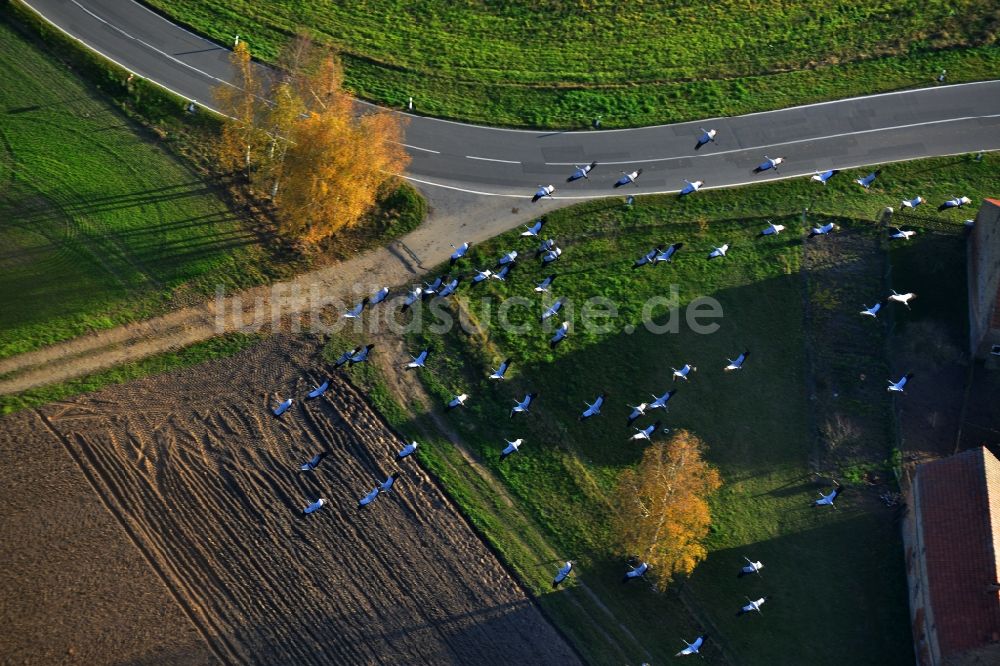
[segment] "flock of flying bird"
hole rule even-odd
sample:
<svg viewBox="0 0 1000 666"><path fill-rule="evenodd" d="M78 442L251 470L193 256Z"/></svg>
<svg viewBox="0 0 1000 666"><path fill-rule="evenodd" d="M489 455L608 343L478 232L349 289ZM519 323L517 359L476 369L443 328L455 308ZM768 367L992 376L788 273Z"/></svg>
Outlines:
<svg viewBox="0 0 1000 666"><path fill-rule="evenodd" d="M462 279L469 279L473 287L491 280L505 281L521 257L515 249L500 256L494 265L478 270L468 277L442 275L409 291L403 300L402 309L406 310L418 302L435 298L444 299L455 293ZM677 391L671 388L660 395L651 394L652 401L631 405L627 423L635 432L628 440L649 442L662 425L660 419L642 429L632 425L636 420L658 410L667 411L669 402ZM633 262L632 269L671 262L685 244L677 242L656 246ZM389 287L383 287L342 314L344 318L359 319L365 310L384 302L389 296ZM901 303L908 309L916 294L893 291L886 298L861 311L860 315L876 318L888 301ZM350 366L367 361L375 345L368 344L343 352L333 367ZM367 506L392 489L400 474L397 470L358 500L358 508ZM535 257L544 265L557 261L563 252L551 238L542 242L535 251ZM600 415L608 396L602 392L586 405L578 419L584 421ZM509 418L529 413L539 393L530 391L511 408ZM835 488L811 502L811 506L833 506L842 489L835 481ZM623 583L640 578L650 569L647 562L637 561L623 576ZM765 160L753 169L754 174L778 169L786 158L765 156ZM499 455L500 462L518 452L525 440L519 437L506 442ZM748 348L722 367L727 372L742 370L751 353ZM681 368L672 368L672 381L687 381L698 368L686 362ZM675 656L698 654L709 635L702 633ZM547 218L541 217L519 234L526 238L540 238ZM402 366L408 370L425 368L430 350L424 349ZM503 381L514 360L507 357L488 376L489 380ZM567 338L571 322L563 321L548 342L553 348ZM741 567L737 577L760 574L763 564L745 557L747 564ZM468 254L471 244L467 242L454 247L449 263L452 268ZM763 596L742 606L736 615L760 612L768 597ZM598 162L577 167L567 182L589 178ZM557 572L551 583L555 588L569 577L574 563L568 560ZM724 243L707 253L707 260L725 259L733 243ZM807 238L829 235L839 227L832 223L811 228ZM541 313L541 322L557 315L566 299L559 298ZM908 373L896 381L889 380L888 391L901 393L914 374ZM642 169L623 174L613 187L634 184L642 173ZM778 236L786 227L768 220L768 225L756 237ZM551 273L533 288L536 293L549 293L557 274ZM314 471L327 454L323 451L301 466L302 473ZM446 411L464 406L470 396L460 392L446 404ZM396 462L401 461L417 451L418 442L411 442L396 454ZM319 498L301 510L303 516L314 513L327 504L327 499ZM717 131L704 129L695 150L716 140ZM890 239L908 240L917 232L892 227ZM971 202L967 197L957 197L942 204L939 209L961 207ZM323 395L331 383L326 380L307 394L306 399L315 399ZM877 170L855 181L867 190L882 171ZM702 187L703 181L687 181L679 196L689 195ZM271 411L278 418L291 407L294 399L288 398ZM533 201L552 196L555 186L547 185L536 191ZM812 180L825 183L839 171L834 169L812 175ZM902 202L904 207L913 208L925 201L919 196Z"/></svg>

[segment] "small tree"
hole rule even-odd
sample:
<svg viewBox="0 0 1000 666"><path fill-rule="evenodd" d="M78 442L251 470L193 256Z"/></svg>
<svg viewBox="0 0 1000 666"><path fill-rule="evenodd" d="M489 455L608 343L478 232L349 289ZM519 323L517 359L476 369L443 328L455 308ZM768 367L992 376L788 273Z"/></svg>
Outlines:
<svg viewBox="0 0 1000 666"><path fill-rule="evenodd" d="M618 544L623 553L637 555L651 566L646 577L651 577L662 591L676 575L689 575L708 554L704 544L711 523L707 497L722 485L718 471L701 458L706 446L693 434L681 429L666 443L653 444L647 447L637 468L623 471L619 480Z"/></svg>
<svg viewBox="0 0 1000 666"><path fill-rule="evenodd" d="M239 42L229 58L236 76L231 85L224 83L215 89L216 100L220 109L229 119L223 126L217 149L219 163L223 170L236 172L243 171L249 181L253 164L258 160L266 143L265 134L259 126L265 104L262 93L262 85L254 65L246 42Z"/></svg>

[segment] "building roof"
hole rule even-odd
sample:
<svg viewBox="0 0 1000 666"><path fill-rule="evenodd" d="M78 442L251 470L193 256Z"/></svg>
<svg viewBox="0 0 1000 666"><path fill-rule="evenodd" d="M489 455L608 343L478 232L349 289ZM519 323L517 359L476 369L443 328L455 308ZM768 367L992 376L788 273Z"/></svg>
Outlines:
<svg viewBox="0 0 1000 666"><path fill-rule="evenodd" d="M1000 588L998 578L1000 569L1000 461L983 446L950 457L920 466L916 474L926 567L933 619L941 655L945 657L1000 641Z"/></svg>

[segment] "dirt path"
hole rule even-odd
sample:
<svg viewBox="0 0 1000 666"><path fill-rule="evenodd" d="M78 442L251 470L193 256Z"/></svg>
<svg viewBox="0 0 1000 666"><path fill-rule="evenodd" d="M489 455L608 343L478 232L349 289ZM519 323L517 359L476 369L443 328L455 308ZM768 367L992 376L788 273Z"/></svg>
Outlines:
<svg viewBox="0 0 1000 666"><path fill-rule="evenodd" d="M450 255L452 243L483 241L555 206L555 202L540 202L534 207L513 212L510 199L482 197L436 189L428 195L431 211L426 222L418 229L386 247L270 286L263 286L168 313L163 316L94 333L0 361L0 396L86 375L113 366L176 349L228 332L268 329L279 322L308 329L318 319L311 314L325 306L340 307L371 291L374 285L395 287L407 284Z"/></svg>
<svg viewBox="0 0 1000 666"><path fill-rule="evenodd" d="M267 411L277 395L301 397L331 371L319 361L316 342L276 336L229 359L138 381L43 407L36 412L47 428L21 429L24 438L58 436L90 479L99 496L195 625L220 662L241 664L272 663L317 664L578 663L574 654L433 482L413 461L394 462L394 454L402 445L358 392L334 373L329 391L319 400L297 403L279 420ZM394 469L402 473L395 490L362 510L356 501ZM324 449L329 454L316 471L301 475L298 465ZM299 510L321 496L329 501L316 515L300 518ZM36 413L28 412L7 419L7 425Z"/></svg>

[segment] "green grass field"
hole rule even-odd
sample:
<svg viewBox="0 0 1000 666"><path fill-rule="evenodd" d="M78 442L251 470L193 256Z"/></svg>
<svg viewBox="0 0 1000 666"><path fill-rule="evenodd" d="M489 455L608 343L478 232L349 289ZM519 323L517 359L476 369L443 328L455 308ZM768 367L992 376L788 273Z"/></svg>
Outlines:
<svg viewBox="0 0 1000 666"><path fill-rule="evenodd" d="M88 332L159 313L172 304L211 294L218 282L234 289L268 280L269 260L258 242L203 180L167 153L73 75L0 22L0 67L4 72L0 88L0 286L4 304L0 314L0 358Z"/></svg>
<svg viewBox="0 0 1000 666"><path fill-rule="evenodd" d="M469 407L440 416L515 500L512 506L469 467L428 416L407 417L372 377L361 376L362 384L377 387L371 398L403 434L421 440L420 456L557 623L595 664L664 660L682 647L679 640L705 628L715 635L706 657L721 662L720 646L740 663L903 663L912 662L901 545L893 513L861 486L851 487L833 511L809 508L819 489L810 475L815 468L850 482L859 466L890 457L893 445L889 404L878 386L879 402L865 406L844 393L843 412L880 422L859 448L826 456L812 423L821 411L809 398L815 372L840 371L811 346L868 348L873 382L882 382L886 366L879 335L835 329L814 310L834 303L851 311L883 287L878 271L838 272L836 258L808 273L804 270L802 209L809 207L808 224L832 220L878 249L876 219L885 204L897 206L905 193L919 190L932 204L961 191L975 200L1000 188L996 155L977 162L971 156L889 165L870 192L850 182L862 172L842 174L825 188L805 180L705 193L682 201L672 197L640 198L631 210L612 198L554 212L545 231L564 247L552 293L576 304L555 319L572 319L576 328L554 353L546 345L551 333L539 325L540 297L531 288L547 273L530 258L533 244L512 232L474 248L469 266L488 266L510 248L527 254L508 282L464 289L447 310L486 325L471 333L411 333L406 344L414 353L425 345L433 349L429 366L420 376L439 405L460 391L471 394ZM708 457L722 471L725 487L714 499L710 557L685 584L663 595L617 583L626 566L612 546L613 484L619 470L638 461L642 447L627 441L626 407L671 387L670 368L688 361L700 368L688 384L680 384L663 425L691 429L710 446ZM677 334L654 335L641 328L641 306L649 297L667 294L677 284L681 306L702 294L717 299L725 311L719 332L696 335L682 322ZM580 325L580 304L597 294L619 304L606 332L586 332ZM561 557L577 560L577 575L621 624L611 621L579 584L552 594L547 585ZM684 241L675 263L632 271L630 263L655 244ZM510 310L511 323L529 323L524 333L496 326L500 299L526 297L532 306ZM937 212L931 209L909 221L958 229L971 211ZM734 617L745 596L771 596L762 617ZM576 422L585 404L603 390L610 396L603 413L587 423ZM530 390L541 394L531 416L507 417L511 405ZM766 564L763 578L735 579L744 554ZM516 361L505 383L488 382L488 371L508 355ZM754 351L744 371L726 375L721 367L745 347ZM525 437L521 451L502 464L497 460L504 438ZM789 226L778 238L754 240L768 217ZM733 244L730 256L717 263L704 260L708 249L727 240ZM492 313L484 315L482 299L494 300ZM824 378L827 382L848 381L847 375Z"/></svg>
<svg viewBox="0 0 1000 666"><path fill-rule="evenodd" d="M991 78L1000 74L1000 58L993 47L998 16L996 3L977 0L915 2L896 0L875 5L843 1L821 3L758 3L730 1L696 5L624 2L617 0L506 2L502 3L378 0L351 2L310 1L146 0L150 5L226 45L239 33L262 59L273 59L287 38L303 27L339 48L345 59L348 86L361 96L393 106L403 105L411 94L420 113L489 123L559 127L578 126L601 114L606 128L733 114L931 83L940 69L948 69L951 81Z"/></svg>

